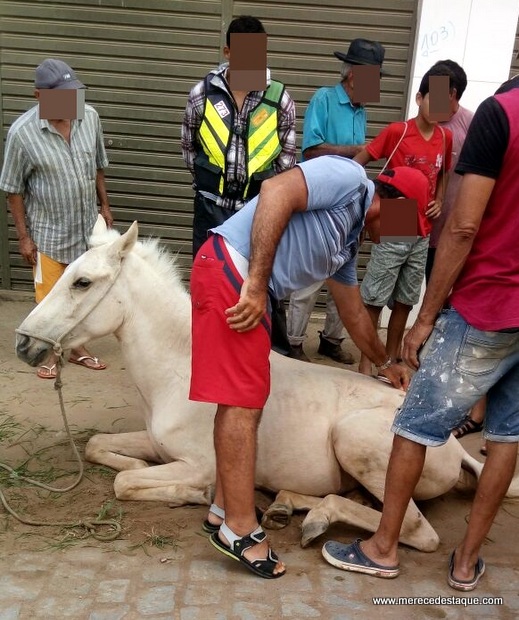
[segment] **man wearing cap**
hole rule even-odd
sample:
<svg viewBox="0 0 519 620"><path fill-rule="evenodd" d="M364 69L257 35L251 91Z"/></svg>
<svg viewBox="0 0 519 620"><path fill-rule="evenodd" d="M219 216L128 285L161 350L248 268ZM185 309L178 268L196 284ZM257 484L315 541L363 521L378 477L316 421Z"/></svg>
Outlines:
<svg viewBox="0 0 519 620"><path fill-rule="evenodd" d="M305 113L303 129L303 159L307 160L323 155L336 155L352 158L361 150L366 140L366 112L364 106L359 103L354 103L354 89L353 66L360 65L375 65L381 67L384 60L385 50L379 42L359 38L352 41L347 53L335 52L335 56L342 61L341 74L341 82L334 86L319 88L310 101ZM318 282L305 289L291 294L287 319L288 337L291 346L290 357L310 362L303 349L303 344L309 318L323 284ZM320 337L319 353L343 364L354 364L353 355L340 347L343 337L343 325L330 292L328 292L325 325Z"/></svg>
<svg viewBox="0 0 519 620"><path fill-rule="evenodd" d="M103 169L108 165L100 119L93 107L84 104L83 86L68 63L55 59L46 59L36 69L35 96L40 102L14 121L7 135L3 168L0 177L0 188L7 193L7 200L17 231L20 252L25 261L33 267L36 303L40 302L50 291L66 267L87 249L87 244L99 212L110 227L113 221L106 192ZM95 370L102 370L107 366L83 347L71 351L70 362ZM37 372L40 378L56 378L56 357L52 356Z"/></svg>
<svg viewBox="0 0 519 620"><path fill-rule="evenodd" d="M218 227L200 249L194 261L191 279L192 315L192 369L190 399L217 404L214 432L217 472L214 502L209 511L220 518L212 524L221 527L211 537L212 544L223 553L236 559L262 578L274 578L285 574L284 566L269 549L264 532L259 528L254 508L254 484L256 437L262 410L270 391L268 293L278 300L316 281L326 280L337 304L340 315L354 342L373 362L394 387L406 389L408 382L407 368L391 362L361 300L357 279L356 261L361 231L366 225L374 239L378 237L379 199L403 197L395 188L397 182L407 179L408 198L417 199L426 190L427 180L421 172L403 167L395 169L394 179L388 184L368 179L363 168L352 160L336 156L323 156L299 164L293 169L265 181L259 194L234 216Z"/></svg>

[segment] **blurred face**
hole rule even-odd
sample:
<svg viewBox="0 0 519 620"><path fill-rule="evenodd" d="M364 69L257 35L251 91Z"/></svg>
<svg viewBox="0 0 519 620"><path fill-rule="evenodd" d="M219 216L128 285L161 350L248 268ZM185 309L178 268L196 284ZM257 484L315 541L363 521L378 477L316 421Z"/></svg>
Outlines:
<svg viewBox="0 0 519 620"><path fill-rule="evenodd" d="M432 124L436 124L437 122L430 119L429 104L429 92L423 97L420 92L418 92L415 101L418 106L419 110L419 114L427 123Z"/></svg>

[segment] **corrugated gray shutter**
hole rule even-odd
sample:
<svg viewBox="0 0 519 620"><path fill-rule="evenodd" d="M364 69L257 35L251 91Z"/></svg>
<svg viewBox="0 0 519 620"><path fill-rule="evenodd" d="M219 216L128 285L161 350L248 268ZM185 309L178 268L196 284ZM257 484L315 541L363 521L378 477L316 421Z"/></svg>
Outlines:
<svg viewBox="0 0 519 620"><path fill-rule="evenodd" d="M187 96L191 87L219 62L221 35L234 15L253 14L262 20L269 34L269 64L275 78L284 81L297 104L299 143L305 106L317 87L338 82L340 63L333 56L334 50L346 50L353 37L377 39L386 47L386 67L392 76L382 80L381 104L368 106L369 136L373 136L390 121L402 118L405 105L417 0L327 0L325 7L318 0L256 0L248 2L225 0L204 1L124 0L55 0L51 2L2 0L0 10L2 45L0 52L0 120L5 134L13 121L33 104L34 69L45 57L58 57L69 63L88 86L87 101L96 107L102 119L110 165L106 172L108 190L117 225L122 229L135 218L140 221L141 235L158 235L179 257L179 263L186 277L191 263L192 188L190 175L186 172L180 150L180 127ZM0 288L31 289L32 273L19 256L14 228L0 209ZM367 259L364 254L360 261L361 273Z"/></svg>

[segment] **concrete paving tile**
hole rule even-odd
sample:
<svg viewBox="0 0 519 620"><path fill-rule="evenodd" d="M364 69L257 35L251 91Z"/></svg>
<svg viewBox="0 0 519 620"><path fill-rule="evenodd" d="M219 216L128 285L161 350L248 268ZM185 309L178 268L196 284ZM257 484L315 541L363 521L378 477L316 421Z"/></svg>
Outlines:
<svg viewBox="0 0 519 620"><path fill-rule="evenodd" d="M125 601L129 586L130 586L130 580L126 579L120 579L118 580L106 580L102 581L98 584L96 596L96 601L103 603L122 603Z"/></svg>
<svg viewBox="0 0 519 620"><path fill-rule="evenodd" d="M88 617L88 620L123 620L129 617L130 607L127 605L120 605L115 608L107 609L100 611L92 611Z"/></svg>
<svg viewBox="0 0 519 620"><path fill-rule="evenodd" d="M30 601L37 598L43 586L43 581L41 578L37 579L29 579L18 573L14 575L7 574L0 577L0 603L6 602L10 604L19 600L26 601Z"/></svg>
<svg viewBox="0 0 519 620"><path fill-rule="evenodd" d="M142 614L148 616L153 614L168 613L173 612L175 605L175 586L158 586L146 589L138 596L137 605L137 610Z"/></svg>
<svg viewBox="0 0 519 620"><path fill-rule="evenodd" d="M0 620L17 620L20 618L21 604L20 603L16 604L10 605L6 607L0 605Z"/></svg>

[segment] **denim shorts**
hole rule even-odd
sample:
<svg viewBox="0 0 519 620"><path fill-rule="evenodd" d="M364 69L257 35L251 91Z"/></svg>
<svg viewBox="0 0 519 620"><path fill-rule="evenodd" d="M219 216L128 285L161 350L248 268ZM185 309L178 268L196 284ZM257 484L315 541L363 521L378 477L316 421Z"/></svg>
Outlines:
<svg viewBox="0 0 519 620"><path fill-rule="evenodd" d="M519 330L513 333L480 331L469 325L453 308L442 311L436 322L435 327L420 354L420 366L413 378L402 407L397 411L392 429L394 433L426 446L437 446L445 443L453 429L458 426L472 406L484 395L488 395L483 435L485 439L500 442L519 442Z"/></svg>
<svg viewBox="0 0 519 620"><path fill-rule="evenodd" d="M425 271L429 238L420 238L413 242L385 242L373 245L365 276L360 287L361 296L365 304L380 307L385 306L389 300L393 299L405 305L412 306L418 303Z"/></svg>

